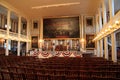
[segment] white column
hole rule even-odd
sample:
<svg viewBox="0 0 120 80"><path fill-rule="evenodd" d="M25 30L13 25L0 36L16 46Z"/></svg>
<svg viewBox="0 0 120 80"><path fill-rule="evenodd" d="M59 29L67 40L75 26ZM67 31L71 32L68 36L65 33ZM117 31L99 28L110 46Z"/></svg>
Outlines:
<svg viewBox="0 0 120 80"><path fill-rule="evenodd" d="M84 32L84 27L83 29L84 25L84 21L83 23L84 19L84 17L85 16L81 15L81 23L80 30L81 28L80 33L81 31L80 35L81 41L80 39L81 45L81 49L84 50L85 49L85 45Z"/></svg>
<svg viewBox="0 0 120 80"><path fill-rule="evenodd" d="M20 56L20 41L18 41L17 50L17 56Z"/></svg>
<svg viewBox="0 0 120 80"><path fill-rule="evenodd" d="M103 18L103 25L105 25L107 21L106 12L106 7L105 0L102 1L102 6Z"/></svg>
<svg viewBox="0 0 120 80"><path fill-rule="evenodd" d="M104 50L105 58L108 59L108 40L107 36L105 37L104 38Z"/></svg>
<svg viewBox="0 0 120 80"><path fill-rule="evenodd" d="M110 20L114 15L114 0L109 0L109 8L110 16Z"/></svg>
<svg viewBox="0 0 120 80"><path fill-rule="evenodd" d="M96 53L97 57L100 57L100 44L98 39L96 42ZM98 20L98 16L99 17L97 13L96 15L96 22L95 20L96 24L96 34L100 33L99 32L99 27L98 22L99 24Z"/></svg>
<svg viewBox="0 0 120 80"><path fill-rule="evenodd" d="M83 20L84 16L82 14L81 17L81 37L84 38L84 27L83 29L84 23L83 22L84 18Z"/></svg>
<svg viewBox="0 0 120 80"><path fill-rule="evenodd" d="M99 17L97 13L96 18L96 35L99 31L99 27L98 22L99 24L98 20L98 16Z"/></svg>
<svg viewBox="0 0 120 80"><path fill-rule="evenodd" d="M9 42L7 38L6 41L6 51L5 55L8 56L9 54L9 48L8 50Z"/></svg>
<svg viewBox="0 0 120 80"><path fill-rule="evenodd" d="M10 21L10 12L12 11L8 10L7 17L7 33L6 46L6 51L5 55L8 56L9 54L8 45L9 47L9 33Z"/></svg>
<svg viewBox="0 0 120 80"><path fill-rule="evenodd" d="M20 56L20 40L21 28L21 16L19 16L18 25L18 39L19 37L17 48L17 56Z"/></svg>
<svg viewBox="0 0 120 80"><path fill-rule="evenodd" d="M97 51L96 54L97 52L97 57L100 57L100 41L98 39L97 44Z"/></svg>
<svg viewBox="0 0 120 80"><path fill-rule="evenodd" d="M43 18L40 19L40 25L41 23L40 28L40 40L44 41L43 40ZM40 42L39 41L40 47L41 50L42 48L42 44L44 43Z"/></svg>
<svg viewBox="0 0 120 80"><path fill-rule="evenodd" d="M111 36L112 48L112 60L115 62L117 62L117 58L116 45L116 38L115 33L112 33ZM114 15L114 0L109 0L109 8L110 14L110 18L111 20Z"/></svg>
<svg viewBox="0 0 120 80"><path fill-rule="evenodd" d="M70 40L70 49L74 48L73 47L73 42L74 41Z"/></svg>
<svg viewBox="0 0 120 80"><path fill-rule="evenodd" d="M101 39L100 42L100 57L103 57L103 39Z"/></svg>
<svg viewBox="0 0 120 80"><path fill-rule="evenodd" d="M30 33L29 35L30 24L28 19L27 21L27 39L29 40L29 37ZM26 52L30 51L29 50L29 46L30 42L28 41L26 43Z"/></svg>
<svg viewBox="0 0 120 80"><path fill-rule="evenodd" d="M116 44L116 37L115 33L112 33L111 36L112 49L112 60L115 62L117 62L117 57Z"/></svg>
<svg viewBox="0 0 120 80"><path fill-rule="evenodd" d="M102 18L101 13L101 9L100 7L98 11L99 13L99 30L103 29L102 28Z"/></svg>

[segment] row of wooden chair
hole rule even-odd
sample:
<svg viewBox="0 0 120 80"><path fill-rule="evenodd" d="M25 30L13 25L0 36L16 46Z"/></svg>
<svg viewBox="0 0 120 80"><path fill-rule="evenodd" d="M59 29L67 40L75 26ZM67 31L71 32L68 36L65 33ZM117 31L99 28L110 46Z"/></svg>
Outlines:
<svg viewBox="0 0 120 80"><path fill-rule="evenodd" d="M5 56L0 58L1 80L88 80L88 79L91 80L119 80L120 78L120 65L117 64L102 58L96 57L89 57L85 58L83 57L79 58L61 57L55 57L43 59L39 59L35 57L30 57L26 56L22 57L12 56ZM12 75L17 75L21 76L21 79L14 79L14 76ZM8 76L9 79L7 79L5 76L9 75ZM45 79L44 77L45 75L46 77ZM38 77L41 76L40 78ZM43 76L43 79L42 78Z"/></svg>
<svg viewBox="0 0 120 80"><path fill-rule="evenodd" d="M0 75L1 73L0 80L120 80L119 78L115 78L110 76L103 76L99 77L101 76L96 76L82 75L59 75L45 74L39 74L25 73L18 73L3 71L2 72L1 70Z"/></svg>

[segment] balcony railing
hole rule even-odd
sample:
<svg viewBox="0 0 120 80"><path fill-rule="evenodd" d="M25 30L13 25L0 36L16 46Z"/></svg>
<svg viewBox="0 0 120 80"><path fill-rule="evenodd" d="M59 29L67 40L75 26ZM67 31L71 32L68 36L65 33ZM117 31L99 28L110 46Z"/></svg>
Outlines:
<svg viewBox="0 0 120 80"><path fill-rule="evenodd" d="M20 37L23 38L27 39L27 36L26 35L22 35L21 33Z"/></svg>
<svg viewBox="0 0 120 80"><path fill-rule="evenodd" d="M118 30L119 28L120 30L120 11L111 19L110 20L107 24L104 25L102 29L97 35L94 39L95 40L99 40L106 36L107 36L112 33Z"/></svg>
<svg viewBox="0 0 120 80"><path fill-rule="evenodd" d="M19 39L18 33L10 32L9 31L9 36L7 36L7 31L5 30L0 29L0 38L8 39L9 37L9 39L19 41L17 40L28 42L30 41L30 38L27 37L27 35L23 35L21 34Z"/></svg>
<svg viewBox="0 0 120 80"><path fill-rule="evenodd" d="M22 34L20 36L20 40L23 41L27 42L28 40L27 36Z"/></svg>
<svg viewBox="0 0 120 80"><path fill-rule="evenodd" d="M0 29L0 34L6 35L7 33L7 31L2 29Z"/></svg>
<svg viewBox="0 0 120 80"><path fill-rule="evenodd" d="M10 32L9 34L9 38L12 40L18 40L18 33Z"/></svg>
<svg viewBox="0 0 120 80"><path fill-rule="evenodd" d="M7 31L2 29L0 29L0 38L2 38L7 39L6 34L7 36Z"/></svg>

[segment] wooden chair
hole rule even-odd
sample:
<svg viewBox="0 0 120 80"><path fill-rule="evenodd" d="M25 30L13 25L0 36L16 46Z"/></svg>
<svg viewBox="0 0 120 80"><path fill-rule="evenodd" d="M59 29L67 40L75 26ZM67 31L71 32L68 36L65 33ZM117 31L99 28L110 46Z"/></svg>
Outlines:
<svg viewBox="0 0 120 80"><path fill-rule="evenodd" d="M55 75L66 75L66 73L65 69L61 70L57 69L55 71Z"/></svg>
<svg viewBox="0 0 120 80"><path fill-rule="evenodd" d="M3 71L1 71L2 79L3 80L13 80L13 78L11 72Z"/></svg>
<svg viewBox="0 0 120 80"><path fill-rule="evenodd" d="M16 73L17 71L17 67L13 66L9 66L8 68L9 72L13 72Z"/></svg>
<svg viewBox="0 0 120 80"><path fill-rule="evenodd" d="M64 79L69 80L80 80L78 76L76 75L68 75L64 77L66 78Z"/></svg>
<svg viewBox="0 0 120 80"><path fill-rule="evenodd" d="M23 80L24 78L23 74L21 73L15 73L13 72L12 74L13 80Z"/></svg>
<svg viewBox="0 0 120 80"><path fill-rule="evenodd" d="M17 67L17 73L25 73L25 67Z"/></svg>
<svg viewBox="0 0 120 80"><path fill-rule="evenodd" d="M30 73L34 74L35 72L36 71L32 68L24 68L25 72L26 73Z"/></svg>
<svg viewBox="0 0 120 80"><path fill-rule="evenodd" d="M35 68L34 70L36 71L33 71L37 74L45 74L45 69Z"/></svg>
<svg viewBox="0 0 120 80"><path fill-rule="evenodd" d="M45 74L36 74L37 79L35 80L50 80L50 76Z"/></svg>
<svg viewBox="0 0 120 80"><path fill-rule="evenodd" d="M24 73L23 76L24 76L24 80L37 80L37 78L36 74L26 73Z"/></svg>
<svg viewBox="0 0 120 80"><path fill-rule="evenodd" d="M2 80L2 72L0 70L0 80Z"/></svg>
<svg viewBox="0 0 120 80"><path fill-rule="evenodd" d="M65 76L61 75L50 75L50 80L65 80Z"/></svg>

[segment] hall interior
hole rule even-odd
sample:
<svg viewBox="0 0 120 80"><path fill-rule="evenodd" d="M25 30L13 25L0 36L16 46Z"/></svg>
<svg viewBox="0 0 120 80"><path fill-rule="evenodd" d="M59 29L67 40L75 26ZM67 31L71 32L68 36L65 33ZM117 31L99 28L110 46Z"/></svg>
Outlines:
<svg viewBox="0 0 120 80"><path fill-rule="evenodd" d="M0 38L1 54L4 55L13 55L20 56L31 55L30 52L32 52L33 56L35 51L38 51L38 56L41 51L45 52L50 52L50 54L53 52L58 51L61 53L62 51L74 53L76 51L81 54L82 53L92 53L92 55L99 57L103 57L106 59L111 60L115 62L119 61L120 57L120 22L119 17L120 13L119 11L120 9L119 0L90 0L82 1L84 0L79 0L73 1L75 0L65 1L63 0L59 1L55 1L55 0L51 1L47 0L43 1L38 0L32 1L34 0L26 1L22 0L18 1L10 0L1 0L0 3ZM67 56L70 53L66 53Z"/></svg>

